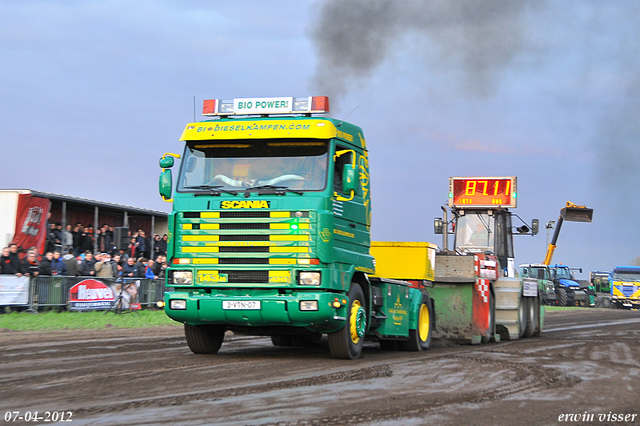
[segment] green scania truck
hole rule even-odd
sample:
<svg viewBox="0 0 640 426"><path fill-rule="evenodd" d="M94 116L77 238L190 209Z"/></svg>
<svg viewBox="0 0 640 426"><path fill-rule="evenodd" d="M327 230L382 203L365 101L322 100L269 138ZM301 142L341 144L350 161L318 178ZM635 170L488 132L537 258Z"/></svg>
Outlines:
<svg viewBox="0 0 640 426"><path fill-rule="evenodd" d="M164 200L173 202L173 211L169 217L167 286L173 289L165 293L165 310L169 317L184 324L186 341L194 353L217 353L227 332L270 336L274 345L285 346L314 343L326 333L331 354L336 358L353 359L360 357L364 339L377 339L383 347L417 351L429 348L435 320L433 300L424 286L395 279L376 277L374 256L370 255L371 193L366 142L361 128L347 122L323 116L330 110L327 97L279 97L204 101L203 114L211 120L187 124L180 140L184 142L184 154L166 154L162 157L159 190ZM420 257L424 266L417 279L433 277L433 265L429 261L430 253ZM181 158L180 169L174 182L172 171L175 158Z"/></svg>

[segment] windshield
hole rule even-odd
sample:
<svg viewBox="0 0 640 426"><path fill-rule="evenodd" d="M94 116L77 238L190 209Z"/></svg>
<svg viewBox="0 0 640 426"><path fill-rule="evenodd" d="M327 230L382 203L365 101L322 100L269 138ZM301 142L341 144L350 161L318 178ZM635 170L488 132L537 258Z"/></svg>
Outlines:
<svg viewBox="0 0 640 426"><path fill-rule="evenodd" d="M463 250L476 251L494 250L494 241L492 229L494 229L494 217L487 214L473 213L460 216L457 220L456 231L456 241L455 246Z"/></svg>
<svg viewBox="0 0 640 426"><path fill-rule="evenodd" d="M624 273L616 272L613 277L614 281L621 281L632 282L630 281L636 282L640 282L640 273Z"/></svg>
<svg viewBox="0 0 640 426"><path fill-rule="evenodd" d="M571 271L567 268L557 268L556 271L556 278L559 279L572 279L570 272Z"/></svg>
<svg viewBox="0 0 640 426"><path fill-rule="evenodd" d="M532 268L531 271L531 275L529 275L533 278L542 279L546 279L546 278L545 274L546 270L545 268Z"/></svg>
<svg viewBox="0 0 640 426"><path fill-rule="evenodd" d="M286 139L265 140L201 141L188 143L183 157L177 189L181 192L190 192L207 189L230 190L240 190L263 186L276 186L305 191L319 191L325 189L328 163L328 140Z"/></svg>

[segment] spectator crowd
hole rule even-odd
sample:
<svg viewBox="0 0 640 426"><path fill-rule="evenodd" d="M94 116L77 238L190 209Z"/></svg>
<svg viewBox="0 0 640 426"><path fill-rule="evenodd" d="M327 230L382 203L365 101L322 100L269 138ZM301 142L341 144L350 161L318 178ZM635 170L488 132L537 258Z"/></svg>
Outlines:
<svg viewBox="0 0 640 426"><path fill-rule="evenodd" d="M154 235L153 245L141 228L131 235L126 249L117 249L114 239L113 228L106 224L96 231L95 240L93 226L84 226L80 223L69 225L63 230L59 223L51 223L45 246L45 255L38 262L38 251L34 248L28 249L25 256L21 259L18 246L13 243L3 249L0 258L0 273L34 277L39 275L88 276L117 279L121 277L129 277L154 279L163 278L167 267L166 256L167 236ZM96 245L99 251L92 251Z"/></svg>

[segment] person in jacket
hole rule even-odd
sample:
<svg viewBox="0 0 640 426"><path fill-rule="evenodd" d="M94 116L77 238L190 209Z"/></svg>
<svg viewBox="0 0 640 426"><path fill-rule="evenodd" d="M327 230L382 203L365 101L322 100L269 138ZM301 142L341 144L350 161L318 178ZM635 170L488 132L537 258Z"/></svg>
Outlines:
<svg viewBox="0 0 640 426"><path fill-rule="evenodd" d="M122 271L121 258L120 254L116 254L112 257L111 261L111 265L113 270L114 277L119 279L122 275Z"/></svg>
<svg viewBox="0 0 640 426"><path fill-rule="evenodd" d="M148 259L144 257L140 257L142 258L139 258L136 264L136 271L137 269L136 277L141 278L145 278L146 270Z"/></svg>
<svg viewBox="0 0 640 426"><path fill-rule="evenodd" d="M0 257L0 274L15 274L15 272L11 272L9 271L9 267L4 265L10 265L11 261L9 256L10 252L8 247L4 247L2 251L2 255Z"/></svg>
<svg viewBox="0 0 640 426"><path fill-rule="evenodd" d="M8 248L8 253L5 257L5 253L3 249L2 264L2 274L14 274L19 277L22 276L22 268L21 261L18 254L18 246L15 244L10 244Z"/></svg>
<svg viewBox="0 0 640 426"><path fill-rule="evenodd" d="M37 261L37 252L31 249L27 254L27 255L23 260L21 264L21 271L22 275L32 277L37 277L39 274L39 265Z"/></svg>
<svg viewBox="0 0 640 426"><path fill-rule="evenodd" d="M149 260L145 268L145 278L150 279L156 279L159 277L158 276L154 274L153 265L154 267L154 262L153 260Z"/></svg>
<svg viewBox="0 0 640 426"><path fill-rule="evenodd" d="M137 277L137 267L135 263L135 259L132 257L127 258L127 263L123 266L122 271L122 276L125 278Z"/></svg>
<svg viewBox="0 0 640 426"><path fill-rule="evenodd" d="M96 263L91 252L87 251L85 254L85 258L80 266L79 271L81 276L95 276L95 271L94 267Z"/></svg>
<svg viewBox="0 0 640 426"><path fill-rule="evenodd" d="M52 273L51 263L53 259L53 253L49 250L41 260L38 266L38 271L39 275L44 275L48 276L53 274Z"/></svg>
<svg viewBox="0 0 640 426"><path fill-rule="evenodd" d="M74 255L74 249L70 248L66 254L61 258L65 264L66 268L66 275L71 276L79 276L79 266L78 261Z"/></svg>
<svg viewBox="0 0 640 426"><path fill-rule="evenodd" d="M101 253L99 257L97 256L97 260L95 264L94 268L96 272L96 277L105 278L114 278L113 270L110 257L107 253Z"/></svg>
<svg viewBox="0 0 640 426"><path fill-rule="evenodd" d="M53 251L53 257L51 261L51 271L52 275L62 275L67 276L67 270L65 262L61 259L61 255L60 251Z"/></svg>

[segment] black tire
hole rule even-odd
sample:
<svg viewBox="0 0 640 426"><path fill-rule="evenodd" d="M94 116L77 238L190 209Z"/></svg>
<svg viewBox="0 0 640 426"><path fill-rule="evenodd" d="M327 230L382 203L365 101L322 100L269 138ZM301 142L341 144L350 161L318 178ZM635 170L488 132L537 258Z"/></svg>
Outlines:
<svg viewBox="0 0 640 426"><path fill-rule="evenodd" d="M311 334L299 335L295 336L291 336L292 345L296 347L316 347L321 345L322 341L322 333L313 333Z"/></svg>
<svg viewBox="0 0 640 426"><path fill-rule="evenodd" d="M361 356L367 319L366 306L364 294L360 285L353 282L348 295L349 303L347 308L346 319L344 327L336 332L328 334L328 342L330 351L333 357L340 359L356 359Z"/></svg>
<svg viewBox="0 0 640 426"><path fill-rule="evenodd" d="M564 307L567 306L567 296L566 289L559 287L557 290L557 300L558 306Z"/></svg>
<svg viewBox="0 0 640 426"><path fill-rule="evenodd" d="M406 351L420 351L429 349L431 344L433 324L433 311L431 303L431 299L427 296L423 295L421 304L419 309L417 323L417 328L409 330L409 340L398 341L401 350Z"/></svg>
<svg viewBox="0 0 640 426"><path fill-rule="evenodd" d="M184 326L186 341L191 351L196 354L214 354L218 352L224 339L226 329L224 327L215 325L204 325L196 326L185 324Z"/></svg>
<svg viewBox="0 0 640 426"><path fill-rule="evenodd" d="M526 297L525 299L527 302L527 324L524 332L525 337L532 337L537 335L538 325L539 309L539 299L532 297Z"/></svg>
<svg viewBox="0 0 640 426"><path fill-rule="evenodd" d="M519 338L524 337L527 327L527 323L528 315L527 317L528 310L528 306L527 297L521 296L520 295L519 312L518 310L519 330Z"/></svg>
<svg viewBox="0 0 640 426"><path fill-rule="evenodd" d="M275 335L270 337L273 345L276 346L286 347L290 347L294 345L293 340L291 336Z"/></svg>
<svg viewBox="0 0 640 426"><path fill-rule="evenodd" d="M398 350L398 341L396 340L380 340L379 342L381 349L389 351L394 351Z"/></svg>
<svg viewBox="0 0 640 426"><path fill-rule="evenodd" d="M495 299L491 290L489 293L489 310L490 308L489 317L489 327L485 335L481 339L482 343L489 343L493 335L495 327Z"/></svg>

